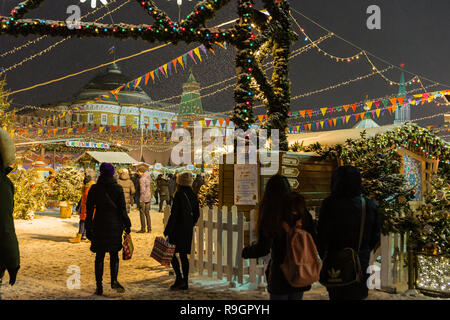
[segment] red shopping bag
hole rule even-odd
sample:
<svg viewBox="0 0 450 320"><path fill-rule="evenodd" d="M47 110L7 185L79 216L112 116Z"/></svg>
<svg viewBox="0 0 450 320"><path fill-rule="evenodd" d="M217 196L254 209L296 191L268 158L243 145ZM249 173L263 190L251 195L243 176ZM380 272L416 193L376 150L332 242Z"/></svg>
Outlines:
<svg viewBox="0 0 450 320"><path fill-rule="evenodd" d="M157 261L162 265L166 266L170 266L171 261L175 252L175 245L170 244L165 238L161 237L156 237L153 249L150 255L153 258Z"/></svg>
<svg viewBox="0 0 450 320"><path fill-rule="evenodd" d="M130 234L124 234L123 239L123 260L130 260L132 257L134 249L133 243Z"/></svg>

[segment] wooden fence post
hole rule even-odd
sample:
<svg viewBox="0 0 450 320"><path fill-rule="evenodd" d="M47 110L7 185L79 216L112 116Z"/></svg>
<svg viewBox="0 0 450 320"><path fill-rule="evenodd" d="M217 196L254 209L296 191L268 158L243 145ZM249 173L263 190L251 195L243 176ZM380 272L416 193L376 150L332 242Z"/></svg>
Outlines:
<svg viewBox="0 0 450 320"><path fill-rule="evenodd" d="M224 252L223 237L223 212L227 212L227 206L223 206L221 210L218 210L217 221L217 238L216 257L217 263L217 276L219 280L222 280L223 276L223 255L225 251Z"/></svg>
<svg viewBox="0 0 450 320"><path fill-rule="evenodd" d="M230 283L231 287L232 285L233 278L232 280L233 272L233 227L232 212L231 210L227 212L227 265L227 278ZM234 205L232 209L236 207Z"/></svg>
<svg viewBox="0 0 450 320"><path fill-rule="evenodd" d="M255 230L255 223L254 218L255 220L255 210L251 210L250 213L250 220L249 225L250 223L249 234L250 244L255 241L256 237ZM257 259L250 259L249 274L249 282L252 283L256 283L256 263Z"/></svg>
<svg viewBox="0 0 450 320"><path fill-rule="evenodd" d="M213 272L213 210L209 209L208 211L207 232L208 236L207 239L207 268L208 276L212 278Z"/></svg>
<svg viewBox="0 0 450 320"><path fill-rule="evenodd" d="M238 235L236 253L236 258L238 282L243 285L244 272L243 259L241 253L244 246L244 213L242 212L238 214Z"/></svg>

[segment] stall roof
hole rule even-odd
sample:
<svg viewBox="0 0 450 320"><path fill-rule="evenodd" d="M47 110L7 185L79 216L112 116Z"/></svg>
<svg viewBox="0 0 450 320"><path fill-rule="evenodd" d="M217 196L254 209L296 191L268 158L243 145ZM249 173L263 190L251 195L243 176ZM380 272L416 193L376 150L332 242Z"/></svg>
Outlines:
<svg viewBox="0 0 450 320"><path fill-rule="evenodd" d="M140 163L134 159L126 153L124 152L105 152L91 151L87 151L79 160L85 157L86 154L93 158L96 161L100 163L105 162L111 163L114 164L135 164Z"/></svg>
<svg viewBox="0 0 450 320"><path fill-rule="evenodd" d="M377 134L381 134L393 130L393 129L401 126L401 124L397 125L389 125L377 127L369 128L359 128L336 130L317 132L298 134L288 134L287 138L289 145L290 145L296 142L305 146L309 146L318 142L322 145L329 145L329 146L343 143L348 139L360 139L362 131L366 131L366 137L372 137Z"/></svg>

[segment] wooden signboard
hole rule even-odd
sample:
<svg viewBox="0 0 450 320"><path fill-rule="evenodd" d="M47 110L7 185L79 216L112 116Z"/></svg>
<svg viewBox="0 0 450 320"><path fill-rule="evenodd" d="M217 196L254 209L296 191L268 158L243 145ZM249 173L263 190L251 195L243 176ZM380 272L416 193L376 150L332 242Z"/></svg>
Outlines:
<svg viewBox="0 0 450 320"><path fill-rule="evenodd" d="M320 207L322 200L329 196L332 172L338 167L337 161L322 160L313 154L307 153L300 153L280 152L278 173L287 177L293 190L303 195L306 199L308 208L318 211L318 207ZM231 164L223 164L219 166L219 207L226 205L229 207L235 205L235 165ZM239 212L248 212L253 209L256 209L262 198L267 182L272 175L261 175L261 169L270 165L260 165L258 160L257 170L258 174L258 194L256 203L253 205L237 205Z"/></svg>

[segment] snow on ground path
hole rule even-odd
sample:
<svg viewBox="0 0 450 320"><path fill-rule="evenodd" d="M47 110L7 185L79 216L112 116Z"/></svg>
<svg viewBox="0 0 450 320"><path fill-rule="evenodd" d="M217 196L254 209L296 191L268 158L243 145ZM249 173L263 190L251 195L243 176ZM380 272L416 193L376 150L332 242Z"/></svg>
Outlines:
<svg viewBox="0 0 450 320"><path fill-rule="evenodd" d="M134 208L130 215L132 223L132 237L135 248L133 259L124 262L120 257L119 281L126 289L125 294L119 294L110 289L109 256L105 260L103 283L105 296L101 297L94 296L95 286L94 264L95 254L90 251L90 242L84 242L77 244L69 243L68 239L74 236L78 230L78 216L73 216L69 219L59 219L59 210L51 210L37 214L33 221L16 220L15 224L19 242L21 257L21 266L15 286L11 287L4 284L2 288L2 298L7 300L14 299L29 300L46 299L105 299L184 300L268 300L268 293L263 290L246 290L246 286L229 288L227 281L213 281L193 275L190 276L191 282L189 291L170 291L169 286L174 282L174 276L169 275L170 268L162 266L149 256L156 236L163 236L163 214L153 210L151 211L152 227L152 233L140 234L136 233L140 228L139 212ZM68 290L67 281L71 274L67 273L68 266L78 266L81 272L81 289ZM327 300L328 296L324 287L315 284L312 290L305 293L304 300ZM371 291L368 299L407 299L407 297L376 291ZM5 276L5 284L9 276Z"/></svg>

